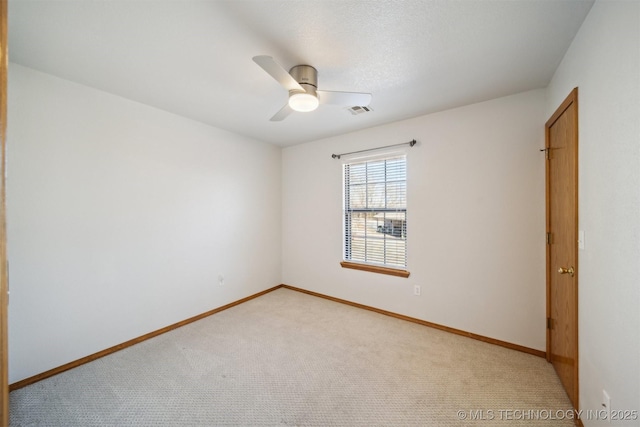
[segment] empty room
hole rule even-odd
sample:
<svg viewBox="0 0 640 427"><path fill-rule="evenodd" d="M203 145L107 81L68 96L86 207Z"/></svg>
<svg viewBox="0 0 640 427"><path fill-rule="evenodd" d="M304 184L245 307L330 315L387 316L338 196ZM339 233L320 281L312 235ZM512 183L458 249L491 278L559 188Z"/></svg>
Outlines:
<svg viewBox="0 0 640 427"><path fill-rule="evenodd" d="M512 426L640 426L640 2L631 0L1 0L0 125L3 160L0 225L0 426L249 426L258 425L341 426Z"/></svg>

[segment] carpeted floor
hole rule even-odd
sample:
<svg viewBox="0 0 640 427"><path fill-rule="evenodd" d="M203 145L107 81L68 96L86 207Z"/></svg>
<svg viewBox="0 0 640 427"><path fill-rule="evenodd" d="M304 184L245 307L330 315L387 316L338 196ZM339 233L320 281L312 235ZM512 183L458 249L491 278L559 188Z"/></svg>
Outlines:
<svg viewBox="0 0 640 427"><path fill-rule="evenodd" d="M279 289L263 296L98 360L10 393L10 426L294 426L512 426L533 424L537 426L574 426L569 416L571 405L551 366L544 359L286 289Z"/></svg>

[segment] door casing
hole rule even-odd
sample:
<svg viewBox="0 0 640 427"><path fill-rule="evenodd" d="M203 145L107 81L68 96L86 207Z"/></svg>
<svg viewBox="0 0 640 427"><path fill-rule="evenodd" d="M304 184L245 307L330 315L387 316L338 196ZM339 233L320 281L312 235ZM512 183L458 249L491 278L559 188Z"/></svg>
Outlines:
<svg viewBox="0 0 640 427"><path fill-rule="evenodd" d="M8 0L0 0L0 159L1 163L0 170L0 425L9 426L8 356L8 281L6 239L6 201L5 197L6 187L5 183L6 167L6 138L7 116L7 81L8 59L8 27L7 20Z"/></svg>

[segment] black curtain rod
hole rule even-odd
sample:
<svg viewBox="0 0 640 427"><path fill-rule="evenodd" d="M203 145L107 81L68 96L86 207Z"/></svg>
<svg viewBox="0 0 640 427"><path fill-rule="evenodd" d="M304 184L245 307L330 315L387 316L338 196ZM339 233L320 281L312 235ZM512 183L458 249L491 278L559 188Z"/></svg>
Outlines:
<svg viewBox="0 0 640 427"><path fill-rule="evenodd" d="M332 154L332 158L336 159L336 158L340 160L341 156L360 153L365 152L386 148L398 146L407 145L407 144L411 147L412 147L418 142L414 139L408 142L396 144L385 146L368 149L351 152L339 154Z"/></svg>

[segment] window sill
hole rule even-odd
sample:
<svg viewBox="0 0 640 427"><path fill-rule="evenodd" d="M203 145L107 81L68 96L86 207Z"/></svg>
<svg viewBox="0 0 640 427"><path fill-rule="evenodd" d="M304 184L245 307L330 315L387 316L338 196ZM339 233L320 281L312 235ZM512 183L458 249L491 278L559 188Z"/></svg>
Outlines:
<svg viewBox="0 0 640 427"><path fill-rule="evenodd" d="M404 270L385 267L375 266L366 264L362 264L344 261L340 263L343 268L347 268L365 271L396 276L405 278L409 277L410 273L409 271Z"/></svg>

